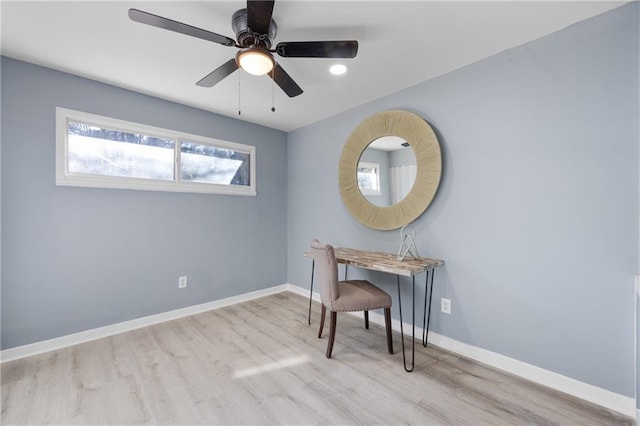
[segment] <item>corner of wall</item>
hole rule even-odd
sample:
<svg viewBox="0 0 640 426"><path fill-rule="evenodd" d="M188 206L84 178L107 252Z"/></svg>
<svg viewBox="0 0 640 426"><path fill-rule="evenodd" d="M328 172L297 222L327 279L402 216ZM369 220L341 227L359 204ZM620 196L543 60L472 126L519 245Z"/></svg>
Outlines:
<svg viewBox="0 0 640 426"><path fill-rule="evenodd" d="M640 347L640 305L639 301L640 295L640 275L636 275L635 280L635 362L635 386L636 418L636 425L640 425ZM638 119L636 123L636 135L638 139L638 161L637 165L638 193L638 211L640 211L640 41L637 44L637 71L638 75L637 82L637 109ZM636 15L636 26L637 36L640 36L640 2L635 1ZM640 272L640 220L639 218L638 235L638 261L637 272ZM640 38L636 36L636 41Z"/></svg>
<svg viewBox="0 0 640 426"><path fill-rule="evenodd" d="M2 305L1 288L2 290L2 189L1 191L2 185L2 135L0 130L0 336L2 335L1 331ZM0 54L0 129L3 129L2 122L2 66L3 58ZM0 7L0 23L1 21L1 13L2 7ZM1 44L1 31L0 34L0 46Z"/></svg>

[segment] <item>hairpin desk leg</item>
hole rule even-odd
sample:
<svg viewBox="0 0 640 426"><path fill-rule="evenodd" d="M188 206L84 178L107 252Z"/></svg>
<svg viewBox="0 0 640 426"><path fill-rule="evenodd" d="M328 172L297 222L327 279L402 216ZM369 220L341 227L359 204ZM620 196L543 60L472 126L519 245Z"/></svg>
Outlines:
<svg viewBox="0 0 640 426"><path fill-rule="evenodd" d="M316 260L312 259L312 269L311 274L310 293L309 300L308 321L308 325L312 324L311 323L311 313L312 299L313 291L314 275L315 261Z"/></svg>
<svg viewBox="0 0 640 426"><path fill-rule="evenodd" d="M425 285L425 305L423 313L423 334L422 343L424 347L427 347L428 341L428 337L430 317L431 305L432 300L433 284L434 279L435 269L427 270ZM429 275L432 278L429 282ZM428 295L428 303L427 300L427 293Z"/></svg>
<svg viewBox="0 0 640 426"><path fill-rule="evenodd" d="M415 276L412 276L412 322L413 326L412 337L412 349L411 368L407 368L407 364L405 352L404 338L403 325L402 306L401 302L400 281L400 277L401 276L397 275L398 298L400 321L401 337L403 360L404 368L406 372L413 372L415 365Z"/></svg>

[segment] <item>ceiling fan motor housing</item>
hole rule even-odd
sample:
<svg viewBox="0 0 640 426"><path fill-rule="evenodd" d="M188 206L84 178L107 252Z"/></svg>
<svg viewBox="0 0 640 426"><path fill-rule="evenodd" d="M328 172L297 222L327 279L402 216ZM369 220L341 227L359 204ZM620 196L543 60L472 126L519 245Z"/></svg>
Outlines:
<svg viewBox="0 0 640 426"><path fill-rule="evenodd" d="M242 47L259 46L266 49L270 49L277 33L277 27L276 22L272 19L270 23L268 34L261 34L255 33L252 29L248 27L247 13L247 9L240 9L233 14L232 19L232 28L235 33L238 44Z"/></svg>

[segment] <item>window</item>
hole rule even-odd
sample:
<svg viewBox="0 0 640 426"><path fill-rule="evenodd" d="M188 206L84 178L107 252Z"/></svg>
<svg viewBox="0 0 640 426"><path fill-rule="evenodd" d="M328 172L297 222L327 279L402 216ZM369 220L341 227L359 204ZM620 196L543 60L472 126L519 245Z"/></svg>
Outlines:
<svg viewBox="0 0 640 426"><path fill-rule="evenodd" d="M56 108L56 185L190 192L256 195L255 160L255 147L178 132L61 108Z"/></svg>
<svg viewBox="0 0 640 426"><path fill-rule="evenodd" d="M380 183L379 164L363 162L359 162L357 171L358 185L363 195L381 195Z"/></svg>

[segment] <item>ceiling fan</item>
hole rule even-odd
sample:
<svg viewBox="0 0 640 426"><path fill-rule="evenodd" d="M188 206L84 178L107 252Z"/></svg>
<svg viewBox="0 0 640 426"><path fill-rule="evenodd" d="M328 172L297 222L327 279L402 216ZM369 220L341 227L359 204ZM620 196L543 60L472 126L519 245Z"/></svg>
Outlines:
<svg viewBox="0 0 640 426"><path fill-rule="evenodd" d="M290 97L295 97L304 92L297 84L274 59L273 53L285 58L355 58L358 48L358 42L354 40L336 41L308 41L280 42L271 50L277 31L276 22L271 18L275 1L247 0L247 8L236 11L232 17L232 28L236 35L236 40L216 33L136 9L129 9L128 15L131 20L206 40L226 46L240 49L234 58L226 62L196 83L200 87L212 87L239 68L255 75L267 75Z"/></svg>

